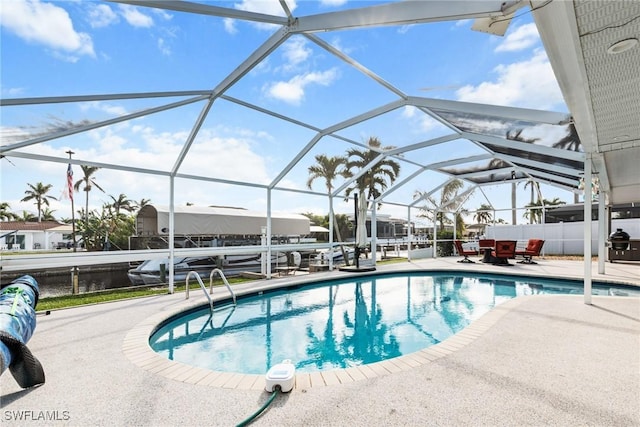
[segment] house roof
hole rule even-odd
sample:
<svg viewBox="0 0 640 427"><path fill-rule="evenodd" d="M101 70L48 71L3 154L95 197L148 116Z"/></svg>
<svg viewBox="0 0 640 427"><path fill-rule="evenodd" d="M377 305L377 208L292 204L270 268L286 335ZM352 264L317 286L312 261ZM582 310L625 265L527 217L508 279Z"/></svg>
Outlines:
<svg viewBox="0 0 640 427"><path fill-rule="evenodd" d="M67 224L56 222L58 221L43 221L39 222L21 221L0 221L0 230L5 231L50 231L71 232L71 226Z"/></svg>

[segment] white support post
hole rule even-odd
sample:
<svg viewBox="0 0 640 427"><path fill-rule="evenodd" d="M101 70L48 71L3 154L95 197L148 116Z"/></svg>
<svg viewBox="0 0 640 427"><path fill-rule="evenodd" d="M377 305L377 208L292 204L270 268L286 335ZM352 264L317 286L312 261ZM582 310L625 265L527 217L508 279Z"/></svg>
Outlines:
<svg viewBox="0 0 640 427"><path fill-rule="evenodd" d="M438 210L434 211L433 228L433 247L432 258L436 258L437 256L437 211Z"/></svg>
<svg viewBox="0 0 640 427"><path fill-rule="evenodd" d="M372 262L375 267L377 260L377 203L374 201L372 208L371 219L371 242Z"/></svg>
<svg viewBox="0 0 640 427"><path fill-rule="evenodd" d="M457 211L454 211L453 213L454 217L453 222L453 232L452 239L455 240L457 239L457 220L456 222ZM453 242L452 240L452 244L453 246Z"/></svg>
<svg viewBox="0 0 640 427"><path fill-rule="evenodd" d="M334 229L337 225L334 221L333 200L333 196L329 193L329 210L330 214L329 221L329 231L330 229L329 238L329 248L328 255L329 271L333 271L334 266L333 265L333 241Z"/></svg>
<svg viewBox="0 0 640 427"><path fill-rule="evenodd" d="M411 261L411 242L412 238L411 229L411 220L410 222L411 214L411 206L407 206L407 257L408 261Z"/></svg>
<svg viewBox="0 0 640 427"><path fill-rule="evenodd" d="M591 191L592 185L592 173L591 156L587 155L584 164L584 241L584 304L591 304L592 280L592 266L591 257L592 245L591 241L592 237L592 222L591 218L592 212L592 195Z"/></svg>
<svg viewBox="0 0 640 427"><path fill-rule="evenodd" d="M172 294L174 293L174 282L175 278L174 273L174 240L175 232L174 228L175 224L174 218L175 214L174 200L175 190L175 179L174 175L169 176L170 182L170 195L169 212L169 293Z"/></svg>
<svg viewBox="0 0 640 427"><path fill-rule="evenodd" d="M271 279L271 275L272 273L271 269L272 265L272 228L271 213L272 195L270 187L267 191L267 213L266 236L267 243L266 262L266 279Z"/></svg>
<svg viewBox="0 0 640 427"><path fill-rule="evenodd" d="M607 224L609 219L605 213L605 202L604 191L600 191L598 201L598 274L605 274L606 249L608 230Z"/></svg>

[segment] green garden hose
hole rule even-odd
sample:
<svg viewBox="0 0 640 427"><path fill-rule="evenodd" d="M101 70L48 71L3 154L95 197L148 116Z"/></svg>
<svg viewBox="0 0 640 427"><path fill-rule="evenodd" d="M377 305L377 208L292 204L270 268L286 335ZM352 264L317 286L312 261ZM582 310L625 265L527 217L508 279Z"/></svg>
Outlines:
<svg viewBox="0 0 640 427"><path fill-rule="evenodd" d="M255 412L249 417L245 420L237 425L237 427L243 427L248 425L255 420L258 416L264 412L267 408L274 400L276 396L280 390L279 388L276 388L269 399Z"/></svg>

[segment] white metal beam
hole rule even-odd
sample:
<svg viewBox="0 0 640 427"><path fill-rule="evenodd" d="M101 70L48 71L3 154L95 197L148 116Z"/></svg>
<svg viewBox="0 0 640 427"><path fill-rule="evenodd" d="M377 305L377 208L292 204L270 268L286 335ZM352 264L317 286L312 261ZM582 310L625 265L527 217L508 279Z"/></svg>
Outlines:
<svg viewBox="0 0 640 427"><path fill-rule="evenodd" d="M290 34L286 30L282 28L277 31L257 49L223 80L214 89L215 96L221 95L249 72L272 52L276 49L290 37Z"/></svg>
<svg viewBox="0 0 640 427"><path fill-rule="evenodd" d="M465 113L474 114L480 116L489 116L503 119L518 120L558 125L563 124L568 124L571 119L570 114L531 109L492 105L430 98L414 97L410 97L407 104L433 109L444 110L455 113Z"/></svg>
<svg viewBox="0 0 640 427"><path fill-rule="evenodd" d="M508 155L500 154L495 156L511 163L516 163L520 165L530 166L530 167L534 168L553 169L553 172L577 177L582 176L583 170L579 170L565 166L561 165L554 165L552 166L547 163L541 162L534 160Z"/></svg>
<svg viewBox="0 0 640 427"><path fill-rule="evenodd" d="M585 153L574 151L549 147L537 144L528 143L489 135L466 132L461 132L461 137L474 141L527 152L536 153L553 158L559 158L576 161L583 162L585 157Z"/></svg>
<svg viewBox="0 0 640 427"><path fill-rule="evenodd" d="M322 132L325 134L331 134L337 131L356 124L361 122L378 116L394 110L401 107L405 105L405 100L397 100L368 111L336 124L327 128Z"/></svg>
<svg viewBox="0 0 640 427"><path fill-rule="evenodd" d="M423 1L405 1L314 15L298 18L297 24L290 29L295 32L306 32L331 31L355 28L418 24L422 23L448 21L494 16L503 16L501 9L502 1L491 0L477 1L465 1L421 0Z"/></svg>
<svg viewBox="0 0 640 427"><path fill-rule="evenodd" d="M423 167L417 170L410 175L404 179L396 183L379 197L372 202L377 203L381 203L387 196L395 191L399 188L403 187L404 185L429 169Z"/></svg>
<svg viewBox="0 0 640 427"><path fill-rule="evenodd" d="M305 34L306 37L315 43L353 67L397 95L401 98L406 100L408 96L391 84L361 64L334 47L315 35L309 34Z"/></svg>
<svg viewBox="0 0 640 427"><path fill-rule="evenodd" d="M68 96L44 97L0 99L0 106L40 105L42 104L61 103L87 102L113 100L136 99L144 99L164 97L208 96L211 96L212 90L192 90L190 91L171 91L157 92L135 93L99 94L88 95Z"/></svg>
<svg viewBox="0 0 640 427"><path fill-rule="evenodd" d="M66 157L60 157L60 158L32 153L29 153L17 151L12 151L5 156L11 158L11 157L56 163L91 166L103 169L108 169L145 174L163 176L169 176L171 172L154 169L148 169L115 164L98 162L75 158L77 159L70 159Z"/></svg>
<svg viewBox="0 0 640 427"><path fill-rule="evenodd" d="M213 104L214 100L210 98L202 109L191 130L189 135L186 140L176 160L172 169L172 175L175 175L179 169L195 139L211 108Z"/></svg>
<svg viewBox="0 0 640 427"><path fill-rule="evenodd" d="M161 0L106 0L112 2L168 10L204 15L258 22L282 25L286 25L288 21L287 18L283 17L235 9L219 7L206 4L183 1Z"/></svg>
<svg viewBox="0 0 640 427"><path fill-rule="evenodd" d="M414 206L421 201L426 199L439 190L455 179L456 178L451 178L446 181L442 183L430 191L422 195L411 203L409 206Z"/></svg>
<svg viewBox="0 0 640 427"><path fill-rule="evenodd" d="M197 96L197 97L184 100L169 104L147 109L133 113L102 121L97 122L82 126L75 127L62 131L8 145L0 146L0 155L10 151L32 145L84 132L102 127L107 126L136 118L179 107L203 100L209 98L206 96Z"/></svg>
<svg viewBox="0 0 640 427"><path fill-rule="evenodd" d="M472 156L461 158L453 159L451 160L438 162L427 165L426 167L433 170L439 170L439 169L460 164L471 163L477 161L489 160L495 157L493 154L481 154L479 155Z"/></svg>

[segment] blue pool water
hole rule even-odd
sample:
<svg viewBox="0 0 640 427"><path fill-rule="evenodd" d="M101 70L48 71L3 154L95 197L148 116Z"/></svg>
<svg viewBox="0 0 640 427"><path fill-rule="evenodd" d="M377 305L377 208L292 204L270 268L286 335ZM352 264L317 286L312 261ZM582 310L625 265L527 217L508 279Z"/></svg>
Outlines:
<svg viewBox="0 0 640 427"><path fill-rule="evenodd" d="M468 275L445 273L403 273L354 277L275 291L239 299L236 307L219 304L212 317L208 306L199 311L183 314L160 327L150 338L151 348L170 359L214 370L252 374L264 374L275 364L289 358L300 372L343 368L376 362L414 352L438 343L458 332L497 305L516 296L538 294L583 294L581 283L519 278L514 276ZM637 289L621 287L602 287L594 284L592 293L610 295L640 295Z"/></svg>

